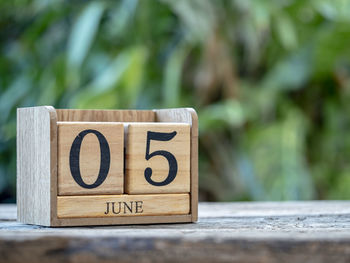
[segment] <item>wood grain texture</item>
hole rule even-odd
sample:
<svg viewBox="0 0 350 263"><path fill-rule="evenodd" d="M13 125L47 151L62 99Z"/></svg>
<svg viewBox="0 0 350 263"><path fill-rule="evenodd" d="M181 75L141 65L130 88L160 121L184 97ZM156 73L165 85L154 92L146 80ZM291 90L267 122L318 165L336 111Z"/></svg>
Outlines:
<svg viewBox="0 0 350 263"><path fill-rule="evenodd" d="M150 195L107 195L85 196L62 196L58 197L58 218L65 218L106 217L123 217L138 216L161 215L176 215L189 214L189 206L190 202L189 198L189 194L160 194L156 195L152 194Z"/></svg>
<svg viewBox="0 0 350 263"><path fill-rule="evenodd" d="M127 136L126 159L125 189L126 193L131 194L156 193L186 193L190 192L190 125L186 123L134 123L128 125ZM175 179L168 184L160 186L150 184L145 177L145 170L149 167L152 171L150 179L155 183L164 182L168 177L169 172L173 172L171 168L175 164L171 165L165 156L160 155L156 155L146 160L145 158L148 132L165 133L174 135L174 137L167 141L162 141L153 139L149 141L148 155L158 151L166 151L174 156L176 165L177 169Z"/></svg>
<svg viewBox="0 0 350 263"><path fill-rule="evenodd" d="M57 148L57 133L55 124L56 120L56 112L52 107L46 106L41 107L23 108L17 109L17 193L18 215L18 220L25 223L45 225L48 226L52 224L51 219L56 216L56 198L52 194L56 194L54 178L57 172L57 158L56 154Z"/></svg>
<svg viewBox="0 0 350 263"><path fill-rule="evenodd" d="M73 121L96 122L151 122L155 121L155 113L150 110L89 110L67 109L56 109L58 121Z"/></svg>
<svg viewBox="0 0 350 263"><path fill-rule="evenodd" d="M58 195L81 195L104 194L120 194L124 192L124 128L123 124L114 122L58 122ZM91 130L98 131L105 138L109 152L109 161L104 160L104 164L108 165L108 174L102 184L95 188L84 188L75 181L72 175L70 167L70 154L73 142L80 133L85 130ZM91 185L96 181L100 171L101 161L101 149L99 140L95 134L89 133L83 137L80 149L78 166L82 180L86 185Z"/></svg>
<svg viewBox="0 0 350 263"><path fill-rule="evenodd" d="M172 122L189 123L191 126L191 169L191 184L190 188L191 196L191 212L192 222L196 222L198 219L198 117L196 111L192 108L182 108L178 109L170 109L154 110L156 114L155 121L160 122Z"/></svg>
<svg viewBox="0 0 350 263"><path fill-rule="evenodd" d="M268 263L291 262L325 263L334 262L345 263L350 262L350 201L312 201L308 202L248 202L226 203L199 203L199 221L195 224L176 224L137 226L81 227L58 229L27 225L16 222L16 209L14 205L0 205L0 262L87 262L157 262L237 262L248 263L257 262Z"/></svg>

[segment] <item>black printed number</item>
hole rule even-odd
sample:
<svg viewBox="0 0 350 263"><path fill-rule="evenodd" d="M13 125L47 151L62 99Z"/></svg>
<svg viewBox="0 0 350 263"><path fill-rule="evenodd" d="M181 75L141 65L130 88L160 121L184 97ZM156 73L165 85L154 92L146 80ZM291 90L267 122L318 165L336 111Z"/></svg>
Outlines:
<svg viewBox="0 0 350 263"><path fill-rule="evenodd" d="M91 129L87 129L79 133L79 134L75 139L71 147L69 159L70 165L70 170L73 178L77 184L84 188L91 189L95 188L99 186L103 183L107 176L109 171L110 165L110 151L108 143L105 137L99 132ZM81 176L80 169L79 160L81 145L84 138L89 133L95 134L99 141L101 158L100 164L100 168L98 176L96 180L93 184L86 184L83 180Z"/></svg>
<svg viewBox="0 0 350 263"><path fill-rule="evenodd" d="M178 168L176 159L173 154L167 151L161 150L155 151L149 154L151 140L158 141L169 141L175 137L177 133L176 131L169 133L154 132L148 131L147 133L147 137L146 150L145 159L148 160L155 156L162 156L166 158L169 164L169 171L168 175L164 181L158 182L153 181L151 177L152 177L152 169L149 167L146 168L144 172L145 179L146 179L149 184L156 186L164 186L170 184L175 178L176 177Z"/></svg>

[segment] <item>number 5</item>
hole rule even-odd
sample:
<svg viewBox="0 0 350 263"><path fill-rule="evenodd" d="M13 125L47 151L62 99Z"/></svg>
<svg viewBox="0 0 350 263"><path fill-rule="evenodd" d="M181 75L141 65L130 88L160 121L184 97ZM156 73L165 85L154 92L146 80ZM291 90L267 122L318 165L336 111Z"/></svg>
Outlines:
<svg viewBox="0 0 350 263"><path fill-rule="evenodd" d="M164 186L170 184L175 178L177 174L178 167L176 159L173 154L167 151L161 150L155 151L151 153L149 153L151 140L160 141L169 141L175 137L177 133L176 131L170 133L154 132L148 131L147 133L147 137L146 150L145 159L148 160L155 156L159 156L158 155L162 156L166 158L169 164L169 172L167 177L164 181L158 182L156 182L151 179L152 174L152 170L149 166L145 169L144 174L145 178L149 184L156 186Z"/></svg>

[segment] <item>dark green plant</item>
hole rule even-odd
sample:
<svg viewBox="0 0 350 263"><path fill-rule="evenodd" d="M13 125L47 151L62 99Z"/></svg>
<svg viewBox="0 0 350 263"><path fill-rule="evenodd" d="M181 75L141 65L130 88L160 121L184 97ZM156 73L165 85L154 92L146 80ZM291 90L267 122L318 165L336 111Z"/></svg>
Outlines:
<svg viewBox="0 0 350 263"><path fill-rule="evenodd" d="M198 111L200 120L200 197L204 200L274 200L307 199L350 199L350 105L350 3L345 0L255 0L210 1L206 0L146 1L129 0L119 1L33 1L17 0L0 2L0 197L0 201L15 201L15 164L16 108L37 105L52 105L58 108L150 108L192 106Z"/></svg>

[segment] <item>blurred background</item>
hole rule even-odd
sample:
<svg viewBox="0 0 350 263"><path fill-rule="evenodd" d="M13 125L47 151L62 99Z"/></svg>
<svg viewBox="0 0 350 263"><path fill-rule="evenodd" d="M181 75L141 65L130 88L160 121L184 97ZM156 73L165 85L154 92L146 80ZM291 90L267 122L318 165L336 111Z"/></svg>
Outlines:
<svg viewBox="0 0 350 263"><path fill-rule="evenodd" d="M16 160L16 107L50 105L59 108L132 109L146 109L176 107L193 107L198 111L200 124L199 155L200 199L209 201L264 200L350 199L350 0L233 0L219 1L201 0L153 1L149 0L95 1L2 0L0 4L0 202L15 202Z"/></svg>

